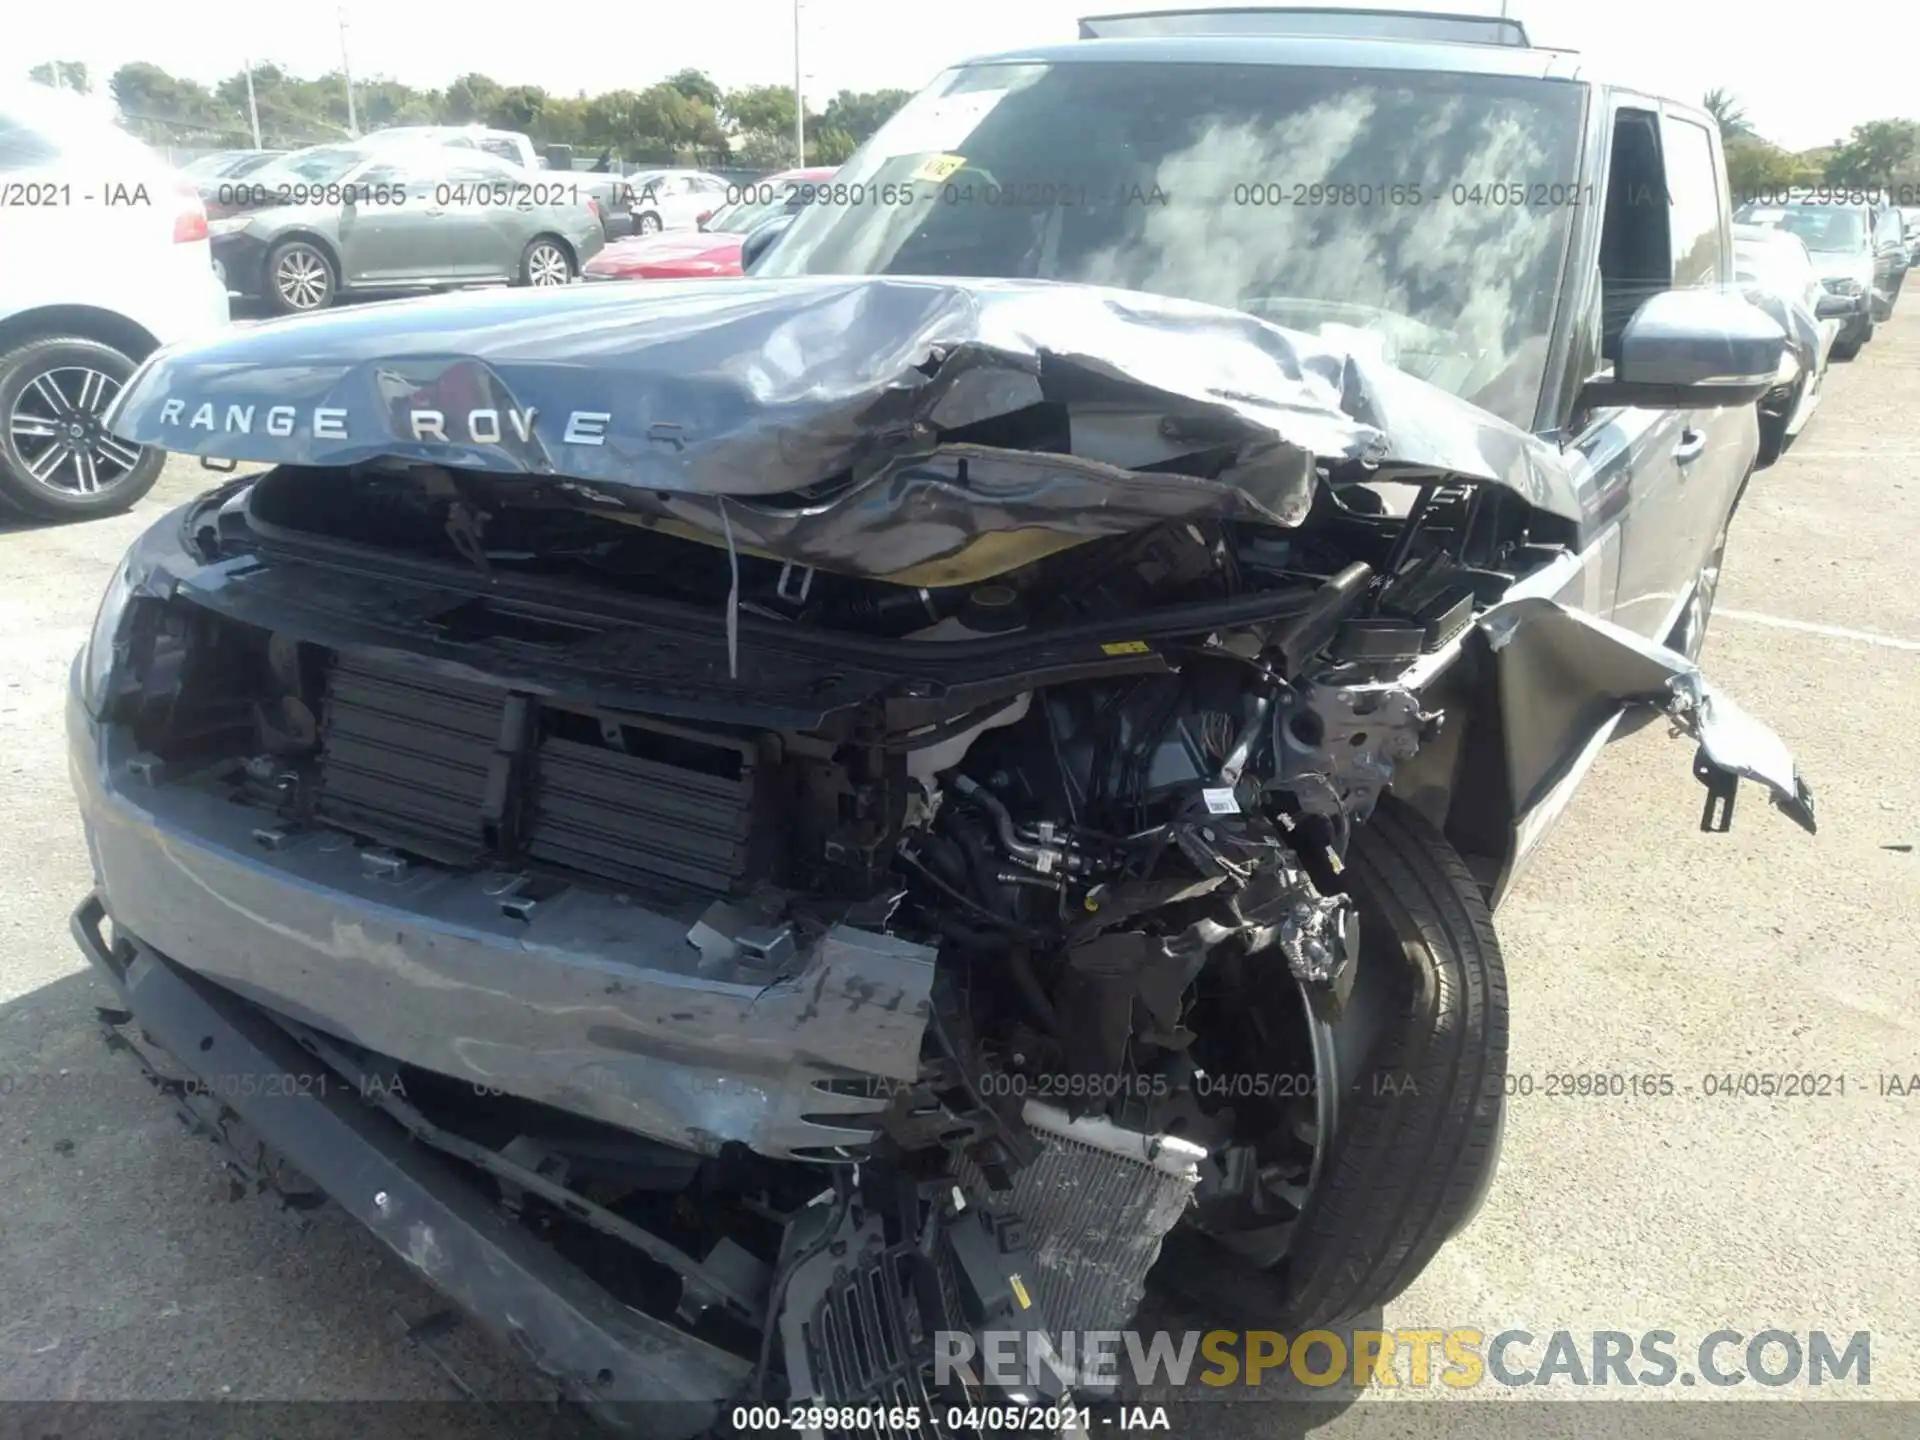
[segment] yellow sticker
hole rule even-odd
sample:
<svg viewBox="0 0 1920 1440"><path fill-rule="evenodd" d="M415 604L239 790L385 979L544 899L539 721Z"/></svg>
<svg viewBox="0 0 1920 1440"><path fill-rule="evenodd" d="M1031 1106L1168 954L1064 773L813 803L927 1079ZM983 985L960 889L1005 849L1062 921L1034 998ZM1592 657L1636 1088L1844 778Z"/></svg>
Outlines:
<svg viewBox="0 0 1920 1440"><path fill-rule="evenodd" d="M1032 1302L1029 1294L1020 1276L1016 1274L1009 1277L1010 1286L1015 1298L1021 1309L1031 1308Z"/></svg>
<svg viewBox="0 0 1920 1440"><path fill-rule="evenodd" d="M965 156L953 154L939 154L928 157L912 174L912 179L937 183L942 182L966 165Z"/></svg>
<svg viewBox="0 0 1920 1440"><path fill-rule="evenodd" d="M1106 643L1101 646L1103 653L1111 656L1150 653L1150 647L1145 641L1131 641Z"/></svg>

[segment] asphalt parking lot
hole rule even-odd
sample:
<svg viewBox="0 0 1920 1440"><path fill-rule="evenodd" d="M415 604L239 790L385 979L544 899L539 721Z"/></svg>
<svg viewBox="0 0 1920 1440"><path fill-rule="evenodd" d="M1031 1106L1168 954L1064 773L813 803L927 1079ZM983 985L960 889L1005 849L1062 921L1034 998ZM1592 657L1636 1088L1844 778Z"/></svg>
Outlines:
<svg viewBox="0 0 1920 1440"><path fill-rule="evenodd" d="M1674 1331L1685 1348L1715 1330L1871 1332L1871 1386L1639 1390L1633 1397L1920 1400L1920 1093L1898 1094L1920 1070L1920 798L1913 727L1920 689L1920 296L1854 362L1835 367L1823 407L1782 463L1756 477L1734 530L1706 660L1708 674L1789 740L1818 798L1821 834L1810 839L1744 788L1730 835L1701 834L1690 747L1652 726L1613 747L1499 918L1511 977L1514 1085L1498 1184L1478 1220L1383 1317L1390 1328ZM85 526L0 532L0 1001L0 1397L40 1400L430 1400L454 1394L440 1365L389 1327L434 1306L403 1265L333 1210L294 1217L259 1197L234 1197L211 1146L184 1133L162 1100L99 1041L91 1007L104 1002L66 931L89 870L68 787L61 721L68 669L115 559L141 527L216 477L177 459L134 513ZM1915 1434L1920 1424L1848 1408L1812 1422L1798 1403L1743 1418L1740 1434ZM445 1345L459 1374L494 1398L538 1393L512 1360L456 1333ZM1845 1077L1802 1099L1706 1095L1709 1078L1754 1073ZM1325 1434L1422 1433L1403 1407L1363 1404L1307 1420ZM1673 1076L1672 1095L1559 1094L1566 1075ZM1179 1433L1276 1433L1271 1415L1174 1422ZM1582 1410L1580 1433L1637 1433L1632 1412ZM1475 1432L1536 1433L1536 1414L1506 1409ZM510 1419L482 1412L461 1418L462 1433L514 1435ZM1556 1384L1539 1398L1629 1398Z"/></svg>

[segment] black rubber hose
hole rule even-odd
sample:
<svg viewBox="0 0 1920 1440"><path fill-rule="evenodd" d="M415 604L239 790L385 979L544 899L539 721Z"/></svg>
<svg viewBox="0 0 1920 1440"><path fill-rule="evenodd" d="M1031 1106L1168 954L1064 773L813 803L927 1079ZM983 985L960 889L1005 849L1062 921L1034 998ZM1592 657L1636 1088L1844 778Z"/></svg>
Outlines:
<svg viewBox="0 0 1920 1440"><path fill-rule="evenodd" d="M1035 1017L1050 1034L1058 1038L1061 1033L1058 1016L1035 972L1029 951L1024 945L1015 945L1008 948L1007 956L1009 971L1021 996Z"/></svg>
<svg viewBox="0 0 1920 1440"><path fill-rule="evenodd" d="M1002 932L1036 942L1044 942L1049 938L1043 931L999 915L948 885L913 856L901 850L898 857L921 878L975 918L990 924Z"/></svg>

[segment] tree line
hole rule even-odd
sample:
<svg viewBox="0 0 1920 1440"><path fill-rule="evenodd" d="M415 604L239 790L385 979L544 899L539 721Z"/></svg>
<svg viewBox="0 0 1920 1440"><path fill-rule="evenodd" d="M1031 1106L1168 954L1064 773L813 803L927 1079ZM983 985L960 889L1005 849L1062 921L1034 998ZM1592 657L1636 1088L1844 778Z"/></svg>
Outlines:
<svg viewBox="0 0 1920 1440"><path fill-rule="evenodd" d="M1721 131L1732 193L1735 198L1776 192L1791 186L1835 185L1864 188L1920 184L1920 122L1898 119L1875 120L1854 127L1849 138L1831 145L1793 153L1760 137L1754 130L1741 103L1726 89L1713 89L1704 96L1703 106L1714 118Z"/></svg>
<svg viewBox="0 0 1920 1440"><path fill-rule="evenodd" d="M355 116L362 131L400 124L477 123L529 134L538 146L564 142L591 159L603 154L626 162L778 168L793 163L794 89L774 84L725 90L700 70L688 69L642 89L562 96L531 85L505 85L481 73L462 74L443 89L422 90L382 77L354 83ZM1920 122L1896 119L1868 121L1831 146L1791 153L1757 135L1736 97L1716 88L1702 102L1720 126L1734 197L1822 183L1865 187L1920 183ZM214 148L251 146L246 73L241 70L209 87L146 62L131 62L114 71L106 83L129 129L149 143ZM291 148L350 135L345 78L339 71L304 79L275 64L261 64L252 73L263 142L271 148ZM806 112L807 164L839 164L912 95L905 88L840 92L821 112ZM31 78L88 93L93 80L82 62L50 61L32 68Z"/></svg>
<svg viewBox="0 0 1920 1440"><path fill-rule="evenodd" d="M760 85L724 90L703 71L688 69L641 89L557 96L536 85L507 85L479 72L462 75L442 89L418 89L388 78L355 79L353 117L361 133L393 125L475 123L529 134L538 148L563 142L591 159L603 154L628 162L777 168L792 164L796 93L790 86ZM129 131L151 144L243 148L253 144L244 69L209 86L143 61L116 69L105 83ZM305 79L276 64L259 64L251 72L262 142L269 148L294 148L351 136L345 76L339 70ZM909 89L884 89L865 92L841 91L821 110L806 113L807 164L840 163L912 95ZM79 62L51 61L31 68L31 79L89 93L94 79Z"/></svg>

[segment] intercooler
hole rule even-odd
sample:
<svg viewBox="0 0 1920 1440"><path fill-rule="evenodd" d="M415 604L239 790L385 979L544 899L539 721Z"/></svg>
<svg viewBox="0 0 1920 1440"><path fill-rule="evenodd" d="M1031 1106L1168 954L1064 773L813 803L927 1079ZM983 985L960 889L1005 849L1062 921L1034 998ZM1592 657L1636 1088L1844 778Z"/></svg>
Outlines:
<svg viewBox="0 0 1920 1440"><path fill-rule="evenodd" d="M322 707L316 814L349 831L450 864L525 863L550 871L591 876L647 899L672 902L729 894L744 887L765 855L773 768L759 742L568 707L493 687L458 682L427 670L342 654L329 667Z"/></svg>
<svg viewBox="0 0 1920 1440"><path fill-rule="evenodd" d="M1206 1151L1186 1141L1131 1132L1100 1118L1071 1119L1055 1107L1029 1101L1022 1112L1038 1153L1015 1173L1010 1189L993 1191L979 1167L962 1161L955 1175L971 1206L993 1216L993 1233L1024 1236L1017 1284L1036 1312L1018 1317L1024 1345L1043 1338L1050 1354L1024 1354L1015 1362L1020 1374L1044 1369L1083 1397L1093 1398L1111 1386L1114 1376L1089 1377L1086 1335L1126 1327L1144 1296L1145 1280L1166 1235L1188 1207ZM796 1398L837 1407L856 1417L899 1406L921 1406L930 1436L964 1433L942 1424L940 1407L927 1405L940 1379L934 1331L971 1329L951 1242L925 1258L912 1238L887 1246L875 1217L845 1228L841 1242L795 1271L783 1323ZM813 1440L863 1440L877 1430L829 1427L811 1433ZM982 1344L993 1347L996 1322L989 1319Z"/></svg>
<svg viewBox="0 0 1920 1440"><path fill-rule="evenodd" d="M997 1213L1012 1212L1025 1223L1032 1260L1031 1293L1049 1334L1060 1337L1125 1327L1143 1299L1147 1273L1159 1255L1162 1242L1189 1205L1206 1150L1173 1136L1152 1136L1125 1129L1102 1117L1070 1118L1058 1108L1028 1100L1022 1116L1040 1147L1037 1157L1014 1173L1010 1189L993 1192L977 1168L963 1165L962 1184L976 1202Z"/></svg>

